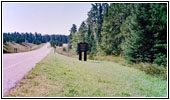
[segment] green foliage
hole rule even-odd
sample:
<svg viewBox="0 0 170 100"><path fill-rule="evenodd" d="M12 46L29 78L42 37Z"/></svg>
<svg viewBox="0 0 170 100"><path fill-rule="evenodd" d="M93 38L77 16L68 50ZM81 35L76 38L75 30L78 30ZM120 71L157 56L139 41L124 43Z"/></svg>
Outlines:
<svg viewBox="0 0 170 100"><path fill-rule="evenodd" d="M121 51L121 47L122 39L125 37L119 33L122 33L120 32L120 28L123 22L125 21L126 17L127 17L132 13L130 13L132 9L130 8L133 8L133 4L112 4L107 8L106 9L107 12L104 13L104 21L102 29L102 46L101 46L103 51L104 51L105 54L109 55L113 54L111 55L119 55Z"/></svg>
<svg viewBox="0 0 170 100"><path fill-rule="evenodd" d="M50 41L51 48L52 46L53 48L56 44L56 42L54 41Z"/></svg>
<svg viewBox="0 0 170 100"><path fill-rule="evenodd" d="M91 55L95 55L97 52L96 45L96 41L94 37L94 34L92 33L91 26L89 24L87 36L86 39L86 41L88 44L89 51L87 52Z"/></svg>
<svg viewBox="0 0 170 100"><path fill-rule="evenodd" d="M4 37L3 40L3 44L6 44L7 41Z"/></svg>
<svg viewBox="0 0 170 100"><path fill-rule="evenodd" d="M164 18L166 15L166 5L164 4L137 4L136 7L135 11L134 11L132 16L133 16L129 22L130 23L125 26L129 26L128 29L128 31L129 35L125 38L125 42L124 57L130 61L137 62L154 62L160 65L166 65L166 41L167 43L166 34L167 34L166 30L166 19ZM162 12L164 12L163 15L159 16L158 14ZM162 20L163 18L164 20L164 21Z"/></svg>
<svg viewBox="0 0 170 100"><path fill-rule="evenodd" d="M67 52L66 51L68 50L64 47L63 46L63 51Z"/></svg>
<svg viewBox="0 0 170 100"><path fill-rule="evenodd" d="M142 63L143 64L139 64L138 67L139 69L144 71L144 72L153 76L157 76L162 78L163 79L167 80L167 68L165 67L160 66L156 64L152 64Z"/></svg>
<svg viewBox="0 0 170 100"><path fill-rule="evenodd" d="M88 13L88 17L86 21L83 21L81 25L80 26L80 27L77 32L74 33L74 35L70 34L72 36L71 40L69 40L71 44L70 43L70 47L74 47L72 48L75 52L77 49L77 43L82 42L87 42L89 46L89 51L87 52L91 55L95 55L100 46L101 34L101 29L103 21L103 15L105 7L109 5L108 4L104 4L97 3L93 4L92 3L92 7L91 9ZM72 28L71 29L72 31Z"/></svg>
<svg viewBox="0 0 170 100"><path fill-rule="evenodd" d="M94 56L90 55L89 54L88 59L93 60L103 61L107 61L120 64L124 66L125 66L133 67L139 69L143 71L147 74L157 77L161 78L162 79L167 80L167 67L159 66L158 64L144 63L137 63L139 64L133 63L123 59L122 57L118 56L101 55L96 55Z"/></svg>
<svg viewBox="0 0 170 100"><path fill-rule="evenodd" d="M167 64L167 59L166 55L162 53L157 53L159 54L155 54L154 58L155 56L154 62L158 64L159 65L161 65L166 66Z"/></svg>
<svg viewBox="0 0 170 100"><path fill-rule="evenodd" d="M69 42L69 49L72 49L72 44L73 40L72 42L73 38L72 40L74 34L77 32L77 26L74 24L73 23L71 30L70 29Z"/></svg>
<svg viewBox="0 0 170 100"><path fill-rule="evenodd" d="M152 9L151 10L152 14L151 12L152 20L151 18L152 24L152 29L154 33L154 45L152 49L153 49L154 53L154 62L158 63L157 64L166 66L167 64L167 5L162 3L163 4L152 4L151 7Z"/></svg>
<svg viewBox="0 0 170 100"><path fill-rule="evenodd" d="M50 40L51 47L58 46L62 46L64 44L61 42L56 40L52 40L51 42Z"/></svg>
<svg viewBox="0 0 170 100"><path fill-rule="evenodd" d="M7 42L11 42L13 41L17 43L27 42L28 43L33 43L39 45L39 44L48 42L52 40L56 40L63 43L68 43L68 36L62 35L43 35L43 36L40 34L36 32L34 33L36 34L29 33L29 35L26 31L26 33L22 33L20 34L19 32L15 32L13 33L3 33L3 43L5 44ZM58 44L61 45L61 44L62 43Z"/></svg>
<svg viewBox="0 0 170 100"><path fill-rule="evenodd" d="M69 41L70 45L75 52L77 49L77 43L82 42L87 42L89 45L89 49L88 54L93 55L99 54L112 55L120 55L129 61L137 63L143 62L154 63L161 65L166 66L167 60L167 3L140 3L134 4L128 3L122 4L124 3L113 3L109 4L105 3L94 3L88 13L88 17L86 21L83 21L80 27L77 32L76 25L73 24L72 30L70 34L71 37Z"/></svg>
<svg viewBox="0 0 170 100"><path fill-rule="evenodd" d="M128 16L124 22L122 24L120 28L121 34L120 32L119 37L123 38L122 39L120 46L123 52L125 50L125 46L127 41L125 41L126 38L130 36L131 32L130 27L130 23L132 23L133 16L132 18L131 14L130 16Z"/></svg>
<svg viewBox="0 0 170 100"><path fill-rule="evenodd" d="M37 40L33 40L33 43L38 45L41 44L41 41Z"/></svg>
<svg viewBox="0 0 170 100"><path fill-rule="evenodd" d="M81 42L85 42L85 34L87 34L87 24L83 21L80 26L79 31L78 29L78 34L80 34L80 38L79 36Z"/></svg>

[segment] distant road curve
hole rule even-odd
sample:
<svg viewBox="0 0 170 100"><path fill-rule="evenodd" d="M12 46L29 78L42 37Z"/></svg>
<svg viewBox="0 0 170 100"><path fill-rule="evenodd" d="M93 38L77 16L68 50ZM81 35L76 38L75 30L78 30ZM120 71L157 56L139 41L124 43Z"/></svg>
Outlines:
<svg viewBox="0 0 170 100"><path fill-rule="evenodd" d="M49 47L48 49L49 43L46 44L42 47L39 49L33 51L20 53L10 54L3 54L3 70L2 68L3 72L3 96L5 96L5 95L11 88L15 87L15 86L24 76L26 74L40 61L49 53L51 49Z"/></svg>

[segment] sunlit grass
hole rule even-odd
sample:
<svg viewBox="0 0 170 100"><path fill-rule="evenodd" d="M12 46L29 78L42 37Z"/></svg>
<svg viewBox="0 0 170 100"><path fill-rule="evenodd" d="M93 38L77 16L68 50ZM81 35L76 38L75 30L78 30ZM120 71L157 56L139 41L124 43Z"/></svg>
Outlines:
<svg viewBox="0 0 170 100"><path fill-rule="evenodd" d="M26 52L38 49L42 47L42 45L43 47L45 43L40 44L38 45L30 43L25 43L25 42L18 44L20 43L8 42L7 44L3 44L3 48L5 52L6 51L8 53L14 53L14 48L17 48L17 52ZM31 49L30 47L31 45Z"/></svg>
<svg viewBox="0 0 170 100"><path fill-rule="evenodd" d="M92 56L88 55L88 58L93 60L106 61L117 63L123 66L126 66L135 68L145 72L145 73L153 76L158 77L162 79L167 80L167 67L165 66L160 66L156 64L152 63L140 62L137 63L128 61L124 59L124 58L120 56L108 55L98 55Z"/></svg>
<svg viewBox="0 0 170 100"><path fill-rule="evenodd" d="M45 96L52 97L167 97L167 81L148 75L144 72L132 67L128 67L121 65L118 63L103 61L91 60L87 60L87 62L79 61L78 58L73 58L65 56L51 52L47 57L28 73L24 78L7 96L19 96L43 97L47 97Z"/></svg>

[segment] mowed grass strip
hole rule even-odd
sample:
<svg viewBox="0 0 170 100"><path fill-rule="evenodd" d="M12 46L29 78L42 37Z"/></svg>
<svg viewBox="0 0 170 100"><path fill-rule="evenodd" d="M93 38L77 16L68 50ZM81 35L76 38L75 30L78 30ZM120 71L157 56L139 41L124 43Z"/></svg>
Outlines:
<svg viewBox="0 0 170 100"><path fill-rule="evenodd" d="M9 92L6 96L13 97L167 97L167 81L159 78L154 77L150 76L139 70L134 68L123 66L117 63L102 61L91 60L83 61L79 61L78 58L73 58L65 56L58 54L54 54L51 50L51 53L43 60L34 67L24 78L24 79L19 82L16 87Z"/></svg>

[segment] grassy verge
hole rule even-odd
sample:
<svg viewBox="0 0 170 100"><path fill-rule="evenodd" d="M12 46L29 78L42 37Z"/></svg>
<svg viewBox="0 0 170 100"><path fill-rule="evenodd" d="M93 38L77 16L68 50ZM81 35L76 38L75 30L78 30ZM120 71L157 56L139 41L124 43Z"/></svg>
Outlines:
<svg viewBox="0 0 170 100"><path fill-rule="evenodd" d="M92 60L107 61L111 62L118 63L124 66L133 67L141 70L150 75L161 78L165 80L167 79L167 67L165 66L158 66L157 64L145 63L136 63L138 64L130 62L129 62L125 60L121 57L120 56L116 56L110 55L111 56L107 55L109 56L103 55L98 55L94 56L88 56L88 58Z"/></svg>
<svg viewBox="0 0 170 100"><path fill-rule="evenodd" d="M167 80L167 67L165 66L158 66L157 64L145 63L136 63L138 64L130 62L129 62L124 59L120 56L108 55L97 55L93 56L95 55L91 56L93 55L88 55L88 59L95 60L103 61L107 61L111 62L118 63L124 66L132 67L142 70L140 71L144 71L146 73L155 77L158 77L162 79ZM78 55L72 51L70 51L66 48L65 47L61 48L57 48L56 52L63 55L71 57L78 57Z"/></svg>
<svg viewBox="0 0 170 100"><path fill-rule="evenodd" d="M158 78L148 75L144 72L132 67L127 67L122 65L118 63L103 61L89 60L86 62L77 60L79 58L74 58L58 54L51 53L27 74L22 81L19 82L16 87L9 92L6 96L29 97L167 97L167 81L160 78Z"/></svg>
<svg viewBox="0 0 170 100"><path fill-rule="evenodd" d="M7 44L3 44L3 53L14 53L14 48L17 48L17 52L25 52L35 50L40 48L46 43L43 43L39 45L34 44L30 43L22 43L20 44L12 42L8 42Z"/></svg>

